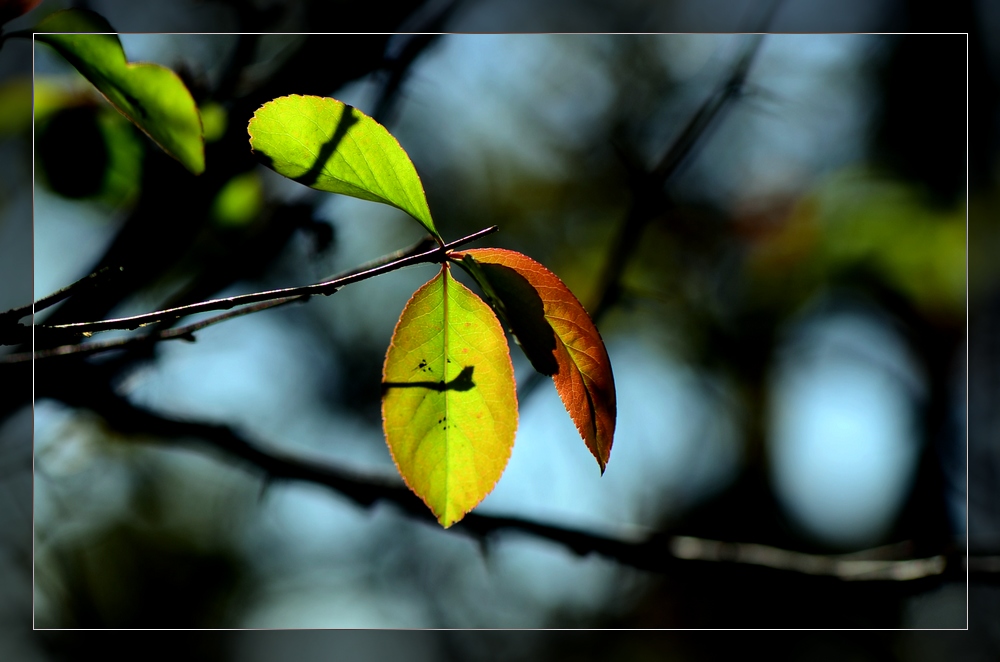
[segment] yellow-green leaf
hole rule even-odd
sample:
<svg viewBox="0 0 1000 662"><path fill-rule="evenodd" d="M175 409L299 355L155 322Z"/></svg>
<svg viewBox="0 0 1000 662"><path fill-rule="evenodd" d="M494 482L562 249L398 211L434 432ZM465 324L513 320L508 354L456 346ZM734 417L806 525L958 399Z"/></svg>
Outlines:
<svg viewBox="0 0 1000 662"><path fill-rule="evenodd" d="M413 164L398 142L382 125L358 110L335 99L315 96L291 95L272 100L259 108L248 124L251 147L266 165L284 176L316 189L392 205L408 213L438 238L427 203L423 187Z"/></svg>
<svg viewBox="0 0 1000 662"><path fill-rule="evenodd" d="M446 264L440 273L415 293L400 316L386 357L383 376L383 423L387 442L396 466L408 486L424 501L445 528L458 521L493 489L509 461L517 425L517 405L513 370L503 329L489 307L466 287L454 279Z"/></svg>
<svg viewBox="0 0 1000 662"><path fill-rule="evenodd" d="M176 73L159 65L148 63L128 63L120 42L112 27L98 14L86 10L71 9L53 13L41 21L36 28L36 39L52 46L101 92L114 107L150 137L158 145L193 173L200 174L205 168L204 147L201 122L198 109L189 91Z"/></svg>

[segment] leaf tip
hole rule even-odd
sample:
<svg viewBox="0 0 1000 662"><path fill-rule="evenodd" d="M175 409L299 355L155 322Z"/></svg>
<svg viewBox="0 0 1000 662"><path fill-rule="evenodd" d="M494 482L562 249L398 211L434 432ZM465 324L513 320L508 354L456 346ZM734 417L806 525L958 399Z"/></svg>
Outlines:
<svg viewBox="0 0 1000 662"><path fill-rule="evenodd" d="M198 176L204 173L206 167L204 154L203 150L200 155L195 157L194 159L187 163L182 163L190 172L196 176Z"/></svg>
<svg viewBox="0 0 1000 662"><path fill-rule="evenodd" d="M438 523L445 529L449 528L462 519L466 513L463 513L457 516L451 516L443 515L437 518Z"/></svg>

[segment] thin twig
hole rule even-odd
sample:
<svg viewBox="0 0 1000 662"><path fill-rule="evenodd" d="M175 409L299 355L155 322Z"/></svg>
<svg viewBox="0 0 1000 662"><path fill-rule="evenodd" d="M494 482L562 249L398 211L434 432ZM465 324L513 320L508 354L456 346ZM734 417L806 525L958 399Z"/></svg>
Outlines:
<svg viewBox="0 0 1000 662"><path fill-rule="evenodd" d="M299 301L307 300L309 296L293 296L252 304L180 327L163 329L150 333L111 340L76 344L69 344L34 352L22 352L0 357L0 363L14 363L70 356L81 356L173 339L195 340L194 333L212 325L235 318ZM403 249L371 261L353 269L329 278L324 282L345 278L374 269L412 255L420 254L437 245L432 238L425 238L407 249Z"/></svg>
<svg viewBox="0 0 1000 662"><path fill-rule="evenodd" d="M173 339L195 340L194 333L212 325L249 314L303 300L306 297L288 297L250 305L180 327L163 329L150 333L103 341L64 345L34 352L20 352L0 357L0 363L15 363L69 356L81 356Z"/></svg>
<svg viewBox="0 0 1000 662"><path fill-rule="evenodd" d="M189 315L216 310L228 310L240 305L290 298L302 299L317 295L330 295L344 286L412 265L445 260L447 252L497 231L498 226L492 226L444 245L393 260L387 263L342 277L310 285L265 291L205 301L129 317L90 322L82 322L38 327L44 330L85 334L111 330L131 330L152 324L172 321Z"/></svg>

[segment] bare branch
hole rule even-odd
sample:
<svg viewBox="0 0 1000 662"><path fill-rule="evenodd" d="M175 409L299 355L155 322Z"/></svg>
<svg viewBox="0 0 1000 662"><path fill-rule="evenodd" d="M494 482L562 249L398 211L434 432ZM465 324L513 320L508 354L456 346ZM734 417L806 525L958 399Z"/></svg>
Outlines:
<svg viewBox="0 0 1000 662"><path fill-rule="evenodd" d="M288 297L280 299L253 304L193 323L181 327L162 329L154 332L106 341L64 345L34 352L21 352L0 357L0 363L15 363L69 356L81 356L173 339L182 339L191 342L195 340L193 333L209 326L231 319L298 301L303 301L305 297Z"/></svg>
<svg viewBox="0 0 1000 662"><path fill-rule="evenodd" d="M59 357L87 355L174 339L195 340L194 332L227 320L294 302L308 300L306 296L281 298L247 305L241 308L177 328L162 329L154 332L106 341L62 345L57 347L31 352L14 353L0 358L0 363L15 363ZM425 238L407 249L402 249L326 280L340 279L368 271L411 255L422 253L437 244L429 238Z"/></svg>
<svg viewBox="0 0 1000 662"><path fill-rule="evenodd" d="M427 243L421 242L410 251L415 251L402 256L395 254L390 261L376 260L373 264L332 279L310 285L265 291L206 301L129 317L91 322L84 322L38 327L48 332L62 332L86 334L115 329L130 330L153 324L173 321L189 315L216 310L228 310L240 305L274 301L285 303L295 300L303 300L315 295L329 295L347 285L416 264L444 261L447 252L497 231L496 225L471 234L442 246L425 249Z"/></svg>

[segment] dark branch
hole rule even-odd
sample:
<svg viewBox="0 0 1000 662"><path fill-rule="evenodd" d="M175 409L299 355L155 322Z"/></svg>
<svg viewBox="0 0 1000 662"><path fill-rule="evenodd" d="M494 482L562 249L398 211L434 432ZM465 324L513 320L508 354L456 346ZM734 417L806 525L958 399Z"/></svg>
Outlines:
<svg viewBox="0 0 1000 662"><path fill-rule="evenodd" d="M964 578L963 557L943 553L927 558L885 558L884 550L830 556L809 554L750 543L724 542L691 537L654 534L638 539L616 537L518 518L487 515L472 512L449 530L463 532L482 539L503 531L516 531L557 543L580 555L595 553L642 570L661 573L676 570L691 562L710 562L762 566L773 570L860 581L905 581L946 575ZM299 458L253 443L228 426L171 419L133 405L108 389L80 389L52 383L53 395L68 404L90 408L108 420L119 432L147 440L153 438L205 445L260 472L269 484L277 480L297 480L325 486L358 505L367 507L382 502L394 504L410 516L437 526L427 507L398 480L363 475L319 460ZM995 570L994 557L982 557L983 562L974 567L982 573L984 563Z"/></svg>

